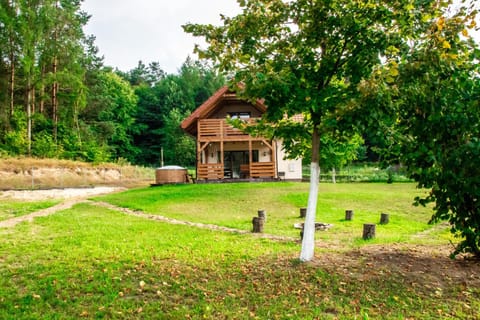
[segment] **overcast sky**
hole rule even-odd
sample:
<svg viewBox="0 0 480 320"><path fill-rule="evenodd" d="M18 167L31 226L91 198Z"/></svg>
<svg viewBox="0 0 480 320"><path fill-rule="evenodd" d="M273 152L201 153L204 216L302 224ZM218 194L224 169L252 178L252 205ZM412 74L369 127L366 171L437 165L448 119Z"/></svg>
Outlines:
<svg viewBox="0 0 480 320"><path fill-rule="evenodd" d="M85 29L86 34L93 34L96 38L96 44L105 59L105 64L127 72L137 66L139 59L146 64L153 62L159 62L162 69L168 73L176 73L187 57L197 58L193 51L194 43L202 43L201 38L195 38L185 33L181 27L184 23L220 24L220 14L235 16L240 10L236 0L84 0L82 7L91 17L89 22ZM477 32L477 42L480 37Z"/></svg>
<svg viewBox="0 0 480 320"><path fill-rule="evenodd" d="M236 0L84 0L82 9L92 16L84 32L96 36L96 44L99 49L99 53L104 56L106 65L118 68L123 71L128 71L136 67L140 59L146 64L153 62L159 62L162 69L168 73L176 73L187 56L196 57L193 53L194 43L201 43L201 39L192 37L184 32L181 26L187 22L220 24L220 14L233 16L240 12Z"/></svg>

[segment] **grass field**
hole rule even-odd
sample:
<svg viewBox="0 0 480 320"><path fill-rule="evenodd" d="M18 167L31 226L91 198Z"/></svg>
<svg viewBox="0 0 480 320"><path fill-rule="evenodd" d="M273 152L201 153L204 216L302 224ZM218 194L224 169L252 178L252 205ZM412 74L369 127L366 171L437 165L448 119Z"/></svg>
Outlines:
<svg viewBox="0 0 480 320"><path fill-rule="evenodd" d="M251 221L259 209L266 210L268 222L265 226L265 233L289 236L299 236L299 231L293 228L294 223L303 222L299 217L299 208L306 206L308 194L308 183L267 183L253 184L237 183L239 184L174 185L145 189L132 190L119 194L108 195L102 199L119 206L188 221L215 224L249 231L252 227ZM427 223L431 217L432 209L412 206L414 197L423 193L410 183L386 184L364 183L360 184L321 184L317 212L317 221L335 225L332 232L318 232L319 239L341 238L345 246L349 247L362 236L363 223L378 223L382 212L390 214L390 224L377 228L379 242L385 243L403 241L408 241L412 235L430 228ZM353 221L344 221L347 208L355 211Z"/></svg>
<svg viewBox="0 0 480 320"><path fill-rule="evenodd" d="M444 227L426 225L432 209L411 207L413 197L419 193L412 184L321 184L317 220L335 224L329 231L317 232L318 248L315 262L306 264L298 262L299 241L275 241L244 234L220 232L148 220L106 209L91 203L81 203L70 209L7 229L0 229L0 319L375 319L477 319L480 307L480 269L477 263L449 260L443 248L450 238ZM251 219L260 208L267 211L266 233L298 237L298 232L292 225L300 221L297 210L306 203L308 185L297 183L267 184L232 184L167 186L132 190L95 199L153 214L184 220L215 224L247 230L251 229ZM377 228L377 238L372 241L361 241L361 226L363 222L378 222L380 212L390 212L390 224ZM343 221L345 209L354 209L354 221Z"/></svg>

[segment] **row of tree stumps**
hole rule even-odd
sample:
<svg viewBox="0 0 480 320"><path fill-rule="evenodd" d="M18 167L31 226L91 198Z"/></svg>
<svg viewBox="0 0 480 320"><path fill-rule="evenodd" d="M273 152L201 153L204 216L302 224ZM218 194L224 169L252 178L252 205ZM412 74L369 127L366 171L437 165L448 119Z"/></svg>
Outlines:
<svg viewBox="0 0 480 320"><path fill-rule="evenodd" d="M371 223L367 223L363 225L363 239L366 240L370 239L375 238L376 232L376 224ZM390 219L390 215L387 213L381 213L380 220L380 224L383 225L388 224ZM345 220L348 221L352 221L354 216L354 211L352 210L346 210L345 213ZM300 217L305 219L307 208L300 208Z"/></svg>
<svg viewBox="0 0 480 320"><path fill-rule="evenodd" d="M366 240L370 239L375 238L376 232L376 224L371 223L367 223L363 225L363 239ZM380 220L380 224L383 225L388 224L390 219L390 215L387 213L381 213ZM354 212L353 210L346 210L345 213L345 221L349 221L353 220Z"/></svg>
<svg viewBox="0 0 480 320"><path fill-rule="evenodd" d="M252 222L253 227L252 232L255 233L263 233L265 224L267 219L267 215L265 210L262 209L257 211L258 216L253 217ZM363 239L366 240L370 239L375 238L376 232L376 224L371 223L367 223L363 225ZM388 224L390 220L390 215L387 213L381 213L380 218L380 224L383 225ZM352 221L354 216L354 210L345 210L345 221ZM307 208L300 208L300 217L305 219L306 215Z"/></svg>

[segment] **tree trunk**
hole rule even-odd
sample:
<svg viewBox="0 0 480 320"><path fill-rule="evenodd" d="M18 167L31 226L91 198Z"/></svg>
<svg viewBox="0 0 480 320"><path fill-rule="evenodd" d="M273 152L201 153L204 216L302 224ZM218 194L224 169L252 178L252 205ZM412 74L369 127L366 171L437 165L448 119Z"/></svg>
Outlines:
<svg viewBox="0 0 480 320"><path fill-rule="evenodd" d="M11 36L10 41L10 47L11 45L10 52L10 68L9 99L10 99L9 104L9 112L10 116L14 116L14 107L15 103L14 98L15 98L14 94L15 88L15 58L14 51L13 46L14 48L14 43L13 36Z"/></svg>
<svg viewBox="0 0 480 320"><path fill-rule="evenodd" d="M315 221L319 184L319 176L320 172L319 163L319 159L320 139L318 125L315 124L312 135L312 159L310 171L310 185L307 209L303 233L302 246L300 256L300 260L306 262L312 260L314 255L315 235Z"/></svg>
<svg viewBox="0 0 480 320"><path fill-rule="evenodd" d="M332 183L335 184L336 184L336 170L334 166L332 169Z"/></svg>
<svg viewBox="0 0 480 320"><path fill-rule="evenodd" d="M53 59L52 70L53 76L54 74L54 79L55 79L52 85L51 99L52 101L52 109L53 131L53 138L56 146L57 142L58 124L58 99L57 95L58 91L58 83L56 79L57 69L57 59L56 55Z"/></svg>
<svg viewBox="0 0 480 320"><path fill-rule="evenodd" d="M27 135L28 151L28 155L31 156L32 138L32 95L31 80L30 75L27 75L26 96L26 101L27 123Z"/></svg>
<svg viewBox="0 0 480 320"><path fill-rule="evenodd" d="M46 72L46 68L44 64L43 63L41 70L41 75L40 92L39 97L40 95L39 109L39 113L44 114L45 114L45 102L44 98L45 94L45 90Z"/></svg>

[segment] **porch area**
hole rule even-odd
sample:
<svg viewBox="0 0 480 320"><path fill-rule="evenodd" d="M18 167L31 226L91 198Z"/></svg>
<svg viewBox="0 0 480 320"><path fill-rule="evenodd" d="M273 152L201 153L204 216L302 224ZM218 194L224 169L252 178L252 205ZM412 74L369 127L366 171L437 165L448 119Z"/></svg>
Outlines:
<svg viewBox="0 0 480 320"><path fill-rule="evenodd" d="M203 119L198 121L197 134L197 181L206 180L219 180L232 179L230 180L272 179L276 178L276 155L275 143L262 137L253 137L229 125L225 119Z"/></svg>

